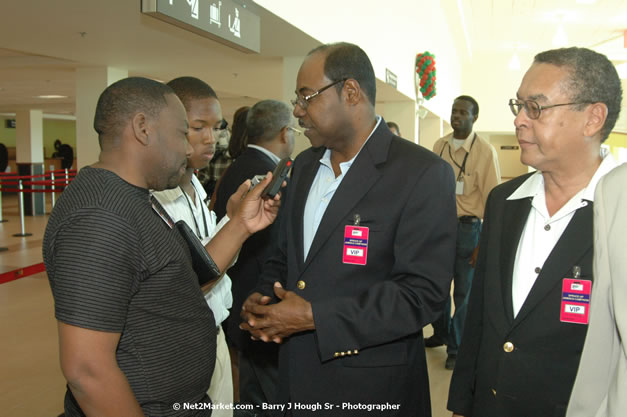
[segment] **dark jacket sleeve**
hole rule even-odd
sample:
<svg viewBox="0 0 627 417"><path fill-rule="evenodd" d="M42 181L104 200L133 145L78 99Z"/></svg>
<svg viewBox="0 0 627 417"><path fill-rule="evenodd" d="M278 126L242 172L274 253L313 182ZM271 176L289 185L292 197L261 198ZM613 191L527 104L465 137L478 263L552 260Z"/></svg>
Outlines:
<svg viewBox="0 0 627 417"><path fill-rule="evenodd" d="M495 193L491 192L486 203L486 210L480 240L479 254L473 279L464 331L450 385L447 408L455 413L466 416L470 416L472 411L474 398L477 360L481 347L481 337L483 329L484 291L485 272L487 265L487 256L489 249L489 240L491 217L494 213L493 205Z"/></svg>

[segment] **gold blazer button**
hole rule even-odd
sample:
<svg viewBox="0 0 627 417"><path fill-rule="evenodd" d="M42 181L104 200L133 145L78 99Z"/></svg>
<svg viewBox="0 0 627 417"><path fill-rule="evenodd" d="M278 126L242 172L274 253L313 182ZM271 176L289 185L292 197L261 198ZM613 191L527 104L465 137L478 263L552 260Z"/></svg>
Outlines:
<svg viewBox="0 0 627 417"><path fill-rule="evenodd" d="M306 284L303 280L299 280L297 283L297 285L298 289L303 290L305 289L306 285Z"/></svg>
<svg viewBox="0 0 627 417"><path fill-rule="evenodd" d="M506 342L503 346L504 351L508 353L511 353L514 349L514 344L510 342Z"/></svg>

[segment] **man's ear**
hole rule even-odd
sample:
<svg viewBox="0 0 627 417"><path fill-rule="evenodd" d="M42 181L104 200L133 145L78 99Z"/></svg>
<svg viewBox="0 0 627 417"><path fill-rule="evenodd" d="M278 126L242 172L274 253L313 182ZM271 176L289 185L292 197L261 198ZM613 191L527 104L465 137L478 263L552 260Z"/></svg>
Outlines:
<svg viewBox="0 0 627 417"><path fill-rule="evenodd" d="M137 112L131 120L131 124L135 138L139 142L146 147L150 142L150 127L147 119L145 114L141 112Z"/></svg>
<svg viewBox="0 0 627 417"><path fill-rule="evenodd" d="M588 108L586 112L588 116L583 132L584 136L591 137L595 135L600 132L604 125L607 118L607 106L603 103L593 103Z"/></svg>
<svg viewBox="0 0 627 417"><path fill-rule="evenodd" d="M346 96L346 100L349 105L354 105L358 104L360 99L363 94L359 84L356 80L352 79L347 79L344 83L343 91Z"/></svg>
<svg viewBox="0 0 627 417"><path fill-rule="evenodd" d="M283 144L287 143L289 139L288 134L289 136L289 128L286 126L282 128L279 134L280 142L282 144Z"/></svg>

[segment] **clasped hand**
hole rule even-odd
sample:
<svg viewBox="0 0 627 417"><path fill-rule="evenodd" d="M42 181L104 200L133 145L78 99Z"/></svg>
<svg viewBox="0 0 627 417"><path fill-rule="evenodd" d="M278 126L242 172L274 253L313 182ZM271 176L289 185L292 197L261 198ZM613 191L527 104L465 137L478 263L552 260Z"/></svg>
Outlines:
<svg viewBox="0 0 627 417"><path fill-rule="evenodd" d="M303 298L291 291L286 291L277 281L274 285L274 293L281 300L275 304L269 304L271 298L257 292L250 295L242 307L241 316L244 322L240 324L240 329L249 331L253 340L260 340L268 342L282 343L283 339L295 333L315 329L311 304Z"/></svg>

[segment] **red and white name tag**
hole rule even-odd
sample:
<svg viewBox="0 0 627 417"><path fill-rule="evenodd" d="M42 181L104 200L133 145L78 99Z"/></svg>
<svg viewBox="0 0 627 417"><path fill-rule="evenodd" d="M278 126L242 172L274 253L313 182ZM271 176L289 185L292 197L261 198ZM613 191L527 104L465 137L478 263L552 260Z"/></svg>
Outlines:
<svg viewBox="0 0 627 417"><path fill-rule="evenodd" d="M584 280L571 278L563 278L562 295L560 317L560 321L570 323L585 324L589 324L589 313L591 290L592 281L588 280Z"/></svg>
<svg viewBox="0 0 627 417"><path fill-rule="evenodd" d="M343 250L343 263L347 264L366 265L367 261L368 240L369 236L369 227L351 226L345 226L345 232Z"/></svg>

